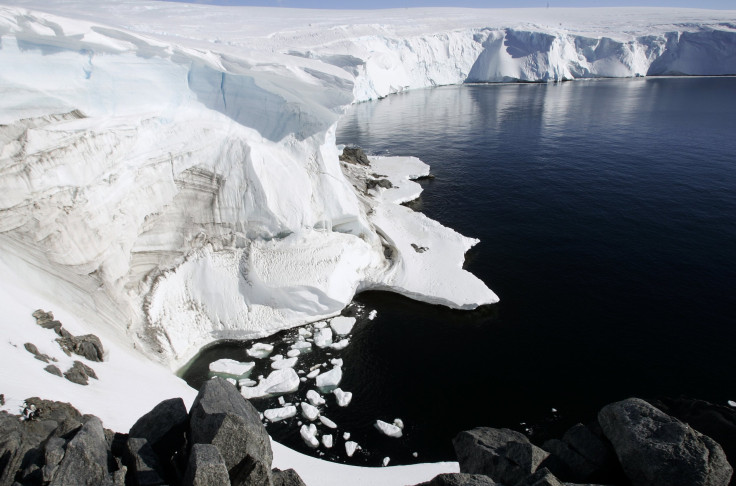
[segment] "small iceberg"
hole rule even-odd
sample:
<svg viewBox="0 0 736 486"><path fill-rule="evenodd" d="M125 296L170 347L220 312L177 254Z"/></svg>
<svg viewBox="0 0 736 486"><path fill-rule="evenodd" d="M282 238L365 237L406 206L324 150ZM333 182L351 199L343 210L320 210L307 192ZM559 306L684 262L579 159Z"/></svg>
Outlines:
<svg viewBox="0 0 736 486"><path fill-rule="evenodd" d="M345 443L345 449L348 456L348 457L352 457L356 450L360 448L360 447L356 442L352 441L348 441L346 442Z"/></svg>
<svg viewBox="0 0 736 486"><path fill-rule="evenodd" d="M317 438L317 427L313 424L308 425L302 425L300 429L300 434L305 443L311 448L315 448L319 447L319 442Z"/></svg>
<svg viewBox="0 0 736 486"><path fill-rule="evenodd" d="M325 400L324 399L319 393L314 390L309 390L306 395L306 397L310 404L314 406L320 406L325 404Z"/></svg>
<svg viewBox="0 0 736 486"><path fill-rule="evenodd" d="M389 437L400 438L403 434L401 428L394 424L390 424L381 420L376 420L375 426L380 432Z"/></svg>
<svg viewBox="0 0 736 486"><path fill-rule="evenodd" d="M337 428L337 424L333 421L326 417L320 414L319 418L320 422L327 427L331 429L335 429Z"/></svg>
<svg viewBox="0 0 736 486"><path fill-rule="evenodd" d="M352 392L346 392L339 388L333 389L333 393L335 396L339 407L347 407L352 399Z"/></svg>
<svg viewBox="0 0 736 486"><path fill-rule="evenodd" d="M212 373L231 376L236 378L244 376L251 372L255 365L255 362L241 362L231 359L219 359L209 364L209 371Z"/></svg>
<svg viewBox="0 0 736 486"><path fill-rule="evenodd" d="M316 377L316 386L324 391L328 391L338 386L342 378L342 368L337 366L328 371L317 376Z"/></svg>
<svg viewBox="0 0 736 486"><path fill-rule="evenodd" d="M272 422L276 422L290 418L295 416L297 412L296 406L291 405L283 407L280 408L268 409L263 412L265 418Z"/></svg>
<svg viewBox="0 0 736 486"><path fill-rule="evenodd" d="M326 449L327 447L328 449L333 447L333 437L331 434L327 434L322 436L322 443Z"/></svg>
<svg viewBox="0 0 736 486"><path fill-rule="evenodd" d="M315 421L320 414L318 408L306 402L302 402L301 405L302 414L304 418L310 421Z"/></svg>
<svg viewBox="0 0 736 486"><path fill-rule="evenodd" d="M276 370L279 370L287 368L293 368L296 364L299 358L296 357L289 358L276 360L272 362L271 367Z"/></svg>
<svg viewBox="0 0 736 486"><path fill-rule="evenodd" d="M250 356L254 358L264 358L270 355L273 350L273 346L265 343L255 343L245 352Z"/></svg>
<svg viewBox="0 0 736 486"><path fill-rule="evenodd" d="M339 316L334 318L330 321L330 326L336 335L344 336L350 333L352 329L356 322L356 318L352 317Z"/></svg>
<svg viewBox="0 0 736 486"><path fill-rule="evenodd" d="M261 380L257 386L251 387L241 387L241 393L245 399L249 399L277 395L281 395L294 392L298 389L300 382L299 378L296 372L293 368L286 368L281 370L276 370L269 374L267 378Z"/></svg>

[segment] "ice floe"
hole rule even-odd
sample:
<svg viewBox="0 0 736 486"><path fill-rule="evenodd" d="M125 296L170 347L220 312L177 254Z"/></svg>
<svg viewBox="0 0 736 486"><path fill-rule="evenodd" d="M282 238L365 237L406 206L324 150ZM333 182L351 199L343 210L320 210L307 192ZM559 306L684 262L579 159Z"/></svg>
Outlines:
<svg viewBox="0 0 736 486"><path fill-rule="evenodd" d="M375 426L380 432L389 437L400 438L403 434L401 428L394 424L390 424L381 420L376 420Z"/></svg>
<svg viewBox="0 0 736 486"><path fill-rule="evenodd" d="M299 377L293 368L286 368L281 370L276 370L269 374L267 378L261 380L258 385L251 387L241 387L241 394L248 399L277 395L281 395L293 392L297 390L300 383Z"/></svg>
<svg viewBox="0 0 736 486"><path fill-rule="evenodd" d="M323 446L328 449L333 447L333 436L330 434L326 434L321 436L323 437L321 438Z"/></svg>
<svg viewBox="0 0 736 486"><path fill-rule="evenodd" d="M236 360L223 358L210 363L209 368L210 372L219 374L228 375L235 377L239 377L244 376L251 372L255 365L253 362L241 362Z"/></svg>
<svg viewBox="0 0 736 486"><path fill-rule="evenodd" d="M271 354L273 350L273 346L269 344L256 342L245 352L250 356L254 358L263 358L267 357Z"/></svg>
<svg viewBox="0 0 736 486"><path fill-rule="evenodd" d="M314 390L311 390L307 391L306 396L307 400L314 406L320 406L325 404L326 403L324 399L319 393Z"/></svg>
<svg viewBox="0 0 736 486"><path fill-rule="evenodd" d="M287 419L293 417L297 414L297 410L295 406L290 405L279 408L268 409L263 412L265 418L272 422L276 422Z"/></svg>
<svg viewBox="0 0 736 486"><path fill-rule="evenodd" d="M335 334L340 336L344 336L350 333L352 329L356 322L356 319L353 317L337 316L330 321L330 325Z"/></svg>
<svg viewBox="0 0 736 486"><path fill-rule="evenodd" d="M333 388L338 386L342 379L342 367L337 366L324 373L319 374L315 379L316 383L316 386L324 391L328 391Z"/></svg>
<svg viewBox="0 0 736 486"><path fill-rule="evenodd" d="M334 429L338 428L335 422L328 418L323 415L319 415L319 421L328 428Z"/></svg>
<svg viewBox="0 0 736 486"><path fill-rule="evenodd" d="M390 457L384 457L382 461L382 466L385 467L389 465L390 461Z"/></svg>
<svg viewBox="0 0 736 486"><path fill-rule="evenodd" d="M319 447L319 441L317 438L317 434L318 434L316 426L313 424L305 425L307 424L301 426L300 430L300 434L305 443L312 448L316 448Z"/></svg>
<svg viewBox="0 0 736 486"><path fill-rule="evenodd" d="M369 321L370 320L374 320L377 315L377 310L371 310L368 316Z"/></svg>
<svg viewBox="0 0 736 486"><path fill-rule="evenodd" d="M324 328L316 329L314 336L314 343L317 347L322 348L328 347L332 344L333 340L333 334L331 328Z"/></svg>
<svg viewBox="0 0 736 486"><path fill-rule="evenodd" d="M348 392L344 391L340 388L337 388L333 390L337 403L340 407L347 407L350 403L352 399L352 392Z"/></svg>
<svg viewBox="0 0 736 486"><path fill-rule="evenodd" d="M349 345L349 339L343 339L339 341L328 346L332 349L337 350L341 350L345 348Z"/></svg>
<svg viewBox="0 0 736 486"><path fill-rule="evenodd" d="M306 402L303 402L300 404L302 412L302 416L306 419L310 421L315 421L320 414L318 408Z"/></svg>
<svg viewBox="0 0 736 486"><path fill-rule="evenodd" d="M345 450L348 457L352 457L354 455L355 451L359 449L360 447L356 442L352 441L348 441L346 442L345 443Z"/></svg>
<svg viewBox="0 0 736 486"><path fill-rule="evenodd" d="M271 364L272 369L278 370L288 368L293 368L296 364L299 358L295 357L290 357L292 358L281 359L273 361Z"/></svg>

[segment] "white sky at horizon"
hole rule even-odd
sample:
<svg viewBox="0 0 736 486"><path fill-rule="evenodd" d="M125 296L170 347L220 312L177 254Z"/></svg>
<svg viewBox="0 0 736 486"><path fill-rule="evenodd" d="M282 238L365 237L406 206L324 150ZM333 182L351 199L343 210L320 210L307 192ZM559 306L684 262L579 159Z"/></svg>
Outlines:
<svg viewBox="0 0 736 486"><path fill-rule="evenodd" d="M534 7L549 8L576 7L671 7L713 9L731 9L736 10L736 0L704 0L700 1L684 0L453 0L356 0L352 1L340 0L164 0L191 3L238 6L259 6L326 9L370 9L424 7L459 7L482 8L527 8Z"/></svg>

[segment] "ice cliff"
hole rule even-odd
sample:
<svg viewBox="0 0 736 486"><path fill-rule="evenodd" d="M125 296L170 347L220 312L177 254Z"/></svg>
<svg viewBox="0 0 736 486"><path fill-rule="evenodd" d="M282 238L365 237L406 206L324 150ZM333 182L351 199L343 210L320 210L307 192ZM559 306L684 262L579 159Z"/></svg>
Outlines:
<svg viewBox="0 0 736 486"><path fill-rule="evenodd" d="M719 75L736 73L736 12L680 9L481 10L431 9L351 12L215 7L149 1L67 2L4 1L0 5L0 242L4 265L40 296L78 316L103 336L131 345L175 368L210 341L228 337L255 337L338 313L358 290L389 289L426 301L467 309L498 300L484 284L461 268L463 253L476 242L397 205L388 192L372 193L360 184L372 174L339 162L334 129L345 105L409 89L468 82L538 81L673 74ZM429 260L411 252L409 243L442 249L444 258ZM406 185L403 196L417 197L419 188ZM405 160L407 166L426 173L426 165Z"/></svg>

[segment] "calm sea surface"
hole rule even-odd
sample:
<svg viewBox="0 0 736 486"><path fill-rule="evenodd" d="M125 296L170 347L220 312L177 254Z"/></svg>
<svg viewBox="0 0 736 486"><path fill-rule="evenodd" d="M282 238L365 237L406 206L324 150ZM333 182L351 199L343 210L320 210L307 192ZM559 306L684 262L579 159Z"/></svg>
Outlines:
<svg viewBox="0 0 736 486"><path fill-rule="evenodd" d="M325 457L344 462L377 465L388 455L392 464L453 458L450 440L460 430L482 425L525 430L537 437L579 421L590 420L603 404L630 396L659 397L684 395L721 403L736 399L736 78L677 78L585 81L545 85L477 85L415 91L352 107L338 129L338 143L356 144L373 154L416 155L431 166L436 179L423 182L424 193L414 208L464 234L482 240L467 256L466 268L486 282L502 298L499 304L470 312L453 311L385 293L364 293L355 299L367 311L379 311L374 321L360 320L349 347L330 356L313 355L314 362L338 356L345 360L342 387L355 395L347 409L329 403L324 413L340 425L333 450L321 449ZM206 378L207 362L224 356L244 360L244 344L232 343L208 349L184 375L195 386ZM300 451L309 452L298 434L297 419L270 427L273 437ZM398 416L406 423L404 438L381 437L372 425L377 418L390 422ZM345 458L342 435L347 430L364 449L351 459ZM272 399L255 402L261 410L278 404ZM270 342L289 337L282 333Z"/></svg>

